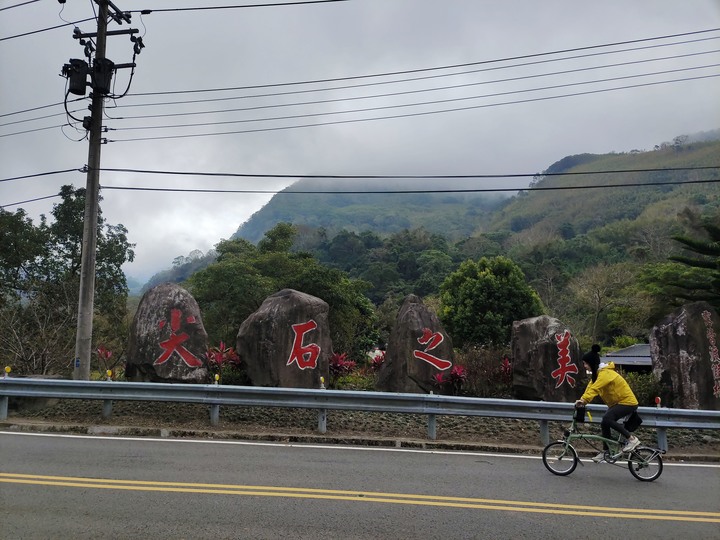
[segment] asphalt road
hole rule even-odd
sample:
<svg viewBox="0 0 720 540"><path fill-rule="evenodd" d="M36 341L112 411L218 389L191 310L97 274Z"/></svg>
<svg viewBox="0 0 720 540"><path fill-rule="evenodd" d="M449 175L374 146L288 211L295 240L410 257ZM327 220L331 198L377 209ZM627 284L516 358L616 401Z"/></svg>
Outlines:
<svg viewBox="0 0 720 540"><path fill-rule="evenodd" d="M0 437L0 539L68 538L237 539L362 539L549 538L720 539L720 464L667 464L661 478L649 484L636 481L625 467L587 463L568 477L555 477L545 470L538 456L527 456L382 448L361 448L202 440L95 437L1 432Z"/></svg>

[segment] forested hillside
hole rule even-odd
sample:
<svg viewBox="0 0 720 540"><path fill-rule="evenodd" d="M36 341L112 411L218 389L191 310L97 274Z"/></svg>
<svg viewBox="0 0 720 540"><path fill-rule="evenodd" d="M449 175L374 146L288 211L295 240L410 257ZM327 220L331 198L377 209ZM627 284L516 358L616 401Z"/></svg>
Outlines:
<svg viewBox="0 0 720 540"><path fill-rule="evenodd" d="M272 198L270 202L239 227L233 237L258 242L265 232L280 222L290 222L297 225L324 229L328 235L333 236L342 230L360 232L368 230L384 235L421 227L433 233L440 233L452 241L458 241L469 236L477 226L508 200L509 195L501 192L491 193L422 193L423 190L463 190L477 187L477 180L441 179L316 179L304 178ZM410 191L415 193L399 194L392 191Z"/></svg>
<svg viewBox="0 0 720 540"><path fill-rule="evenodd" d="M693 142L679 136L673 143L660 145L651 151L601 155L584 154L563 158L536 177L529 188L510 198L497 194L456 194L314 193L279 194L240 228L233 242L256 241L282 223L293 225L281 233L292 236L290 251L301 257L311 257L326 267L344 272L349 278L365 284L365 294L378 308L378 317L388 331L400 300L409 293L418 294L442 311L441 285L460 268L462 261L505 257L521 269L528 284L537 292L546 313L564 320L589 340L609 341L623 335L643 340L654 323L677 305L691 298L706 298L715 276L695 272L670 259L685 254L679 236L706 243L714 231L706 225L720 220L720 191L717 168L720 157L720 140ZM161 274L163 280L183 281L214 258L179 259L175 268ZM355 191L347 179L329 180L306 179L290 189L300 191ZM377 180L370 184L373 191L437 189L437 183L410 182L400 186ZM693 283L690 292L677 285Z"/></svg>
<svg viewBox="0 0 720 540"><path fill-rule="evenodd" d="M475 232L506 230L528 233L560 229L563 235L585 234L592 230L620 220L635 220L643 214L664 213L692 204L718 204L710 200L709 195L717 192L716 188L693 184L677 185L681 182L705 180L717 177L717 170L670 170L682 168L713 167L720 161L720 141L666 147L653 151L622 154L569 156L549 167L545 172L549 174L570 173L566 176L539 176L532 185L532 189L515 198L501 211L494 214L490 225L480 224ZM641 171L649 169L661 169L653 172L604 173L599 171ZM626 185L632 187L609 187Z"/></svg>

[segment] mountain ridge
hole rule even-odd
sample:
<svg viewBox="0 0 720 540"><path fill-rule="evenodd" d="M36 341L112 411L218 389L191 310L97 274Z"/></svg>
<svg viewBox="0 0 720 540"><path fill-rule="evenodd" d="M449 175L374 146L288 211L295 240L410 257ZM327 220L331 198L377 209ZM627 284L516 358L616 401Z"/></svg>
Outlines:
<svg viewBox="0 0 720 540"><path fill-rule="evenodd" d="M720 129L691 136L676 137L673 142L657 145L654 150L601 154L579 154L565 157L553 163L526 186L518 188L516 196L508 196L505 191L469 193L461 192L396 194L386 193L394 189L435 190L467 189L474 182L474 189L507 189L486 183L478 187L479 180L453 179L368 179L363 186L374 188L374 193L341 193L358 191L356 180L307 178L300 180L276 196L237 228L232 238L242 238L255 243L261 239L265 232L281 222L288 222L305 231L314 230L329 239L342 231L359 234L368 230L382 237L418 228L444 236L449 242L458 244L467 257L504 252L509 244L543 245L553 238L568 239L624 221L669 219L690 205L709 211L720 207L720 191L716 184L682 184L683 181L701 181L719 177L718 173L710 170L671 170L681 167L717 166L720 159ZM143 288L148 288L161 281L182 281L195 271L212 263L214 259L212 252L201 257L195 256L153 276ZM605 173L605 170L658 169L652 172L633 172L620 175ZM563 176L550 176L560 172L595 173ZM612 187L621 184L634 184L624 187ZM318 193L296 193L309 190ZM671 186L667 182L681 182Z"/></svg>

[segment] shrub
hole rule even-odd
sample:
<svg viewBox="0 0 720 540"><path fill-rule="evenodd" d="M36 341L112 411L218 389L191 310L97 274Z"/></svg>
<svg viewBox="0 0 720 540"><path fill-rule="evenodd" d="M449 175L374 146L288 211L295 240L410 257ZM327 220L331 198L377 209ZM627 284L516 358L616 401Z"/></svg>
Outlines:
<svg viewBox="0 0 720 540"><path fill-rule="evenodd" d="M221 383L225 385L245 386L250 385L250 380L244 368L239 364L228 363L222 366L219 374Z"/></svg>
<svg viewBox="0 0 720 540"><path fill-rule="evenodd" d="M466 376L463 386L462 394L468 396L479 397L512 398L512 364L506 351L502 349L486 348L472 348L459 351L456 355L456 363L462 365L466 370Z"/></svg>
<svg viewBox="0 0 720 540"><path fill-rule="evenodd" d="M119 365L119 358L116 357L115 360L111 360L114 353L103 345L99 345L95 352L98 360L98 368L100 372L99 380L105 380L107 377L107 372L108 370L112 371L112 378L117 379L116 367Z"/></svg>
<svg viewBox="0 0 720 540"><path fill-rule="evenodd" d="M219 346L209 348L206 354L208 369L213 375L217 375L224 384L245 384L243 383L233 382L240 380L247 381L247 377L241 367L242 363L241 359L233 347L226 347L225 343L221 341Z"/></svg>
<svg viewBox="0 0 720 540"><path fill-rule="evenodd" d="M455 364L449 372L442 372L434 376L434 385L439 389L440 393L454 395L461 395L463 386L467 379L467 371L465 367Z"/></svg>
<svg viewBox="0 0 720 540"><path fill-rule="evenodd" d="M333 353L329 360L329 372L330 376L329 387L335 389L343 389L342 387L344 383L342 379L352 374L357 369L357 362L348 359L348 353Z"/></svg>
<svg viewBox="0 0 720 540"><path fill-rule="evenodd" d="M358 364L354 361L346 359L348 357L347 353L334 353L330 358L329 363L329 367L331 378L335 378L352 373Z"/></svg>
<svg viewBox="0 0 720 540"><path fill-rule="evenodd" d="M339 376L334 382L334 389L341 390L367 391L371 391L375 390L375 383L376 377L374 373L363 370L359 370L355 372Z"/></svg>
<svg viewBox="0 0 720 540"><path fill-rule="evenodd" d="M640 343L639 340L630 336L616 336L613 340L613 344L615 348L621 349L629 347L636 344Z"/></svg>
<svg viewBox="0 0 720 540"><path fill-rule="evenodd" d="M385 356L386 354L384 350L372 358L370 365L371 372L377 373L382 366L385 360Z"/></svg>
<svg viewBox="0 0 720 540"><path fill-rule="evenodd" d="M661 392L661 385L659 379L652 373L627 372L622 374L630 386L638 401L640 406L654 406L656 397L660 396Z"/></svg>

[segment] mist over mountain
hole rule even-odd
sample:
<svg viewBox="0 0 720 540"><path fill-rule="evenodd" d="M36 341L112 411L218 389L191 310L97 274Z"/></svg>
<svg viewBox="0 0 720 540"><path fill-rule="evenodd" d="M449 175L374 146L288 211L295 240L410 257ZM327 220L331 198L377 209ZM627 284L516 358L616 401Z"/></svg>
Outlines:
<svg viewBox="0 0 720 540"><path fill-rule="evenodd" d="M717 170L702 167L717 167L720 157L720 129L691 135L678 136L673 141L660 143L652 151L636 150L620 153L571 155L558 160L534 178L475 178L469 179L399 178L303 178L275 196L238 228L233 237L257 243L268 230L283 222L291 223L303 231L298 249L315 249L312 231L320 231L328 241L341 232L356 234L369 231L381 238L420 228L443 237L468 258L505 253L513 256L521 244L524 252L540 249L556 239L567 240L591 234L600 239L614 234L614 228L633 229L638 236L646 229L654 231L673 230L678 214L689 208L704 214L720 209L720 190ZM163 281L181 282L196 271L212 263L215 255L212 250L206 254L196 252L191 256L177 258L173 267L152 277L143 290ZM640 247L627 245L620 248L627 253ZM628 245L636 241L625 233ZM572 173L568 175L552 176L559 173ZM620 173L607 171L636 171Z"/></svg>
<svg viewBox="0 0 720 540"><path fill-rule="evenodd" d="M265 232L280 222L290 222L296 225L325 229L330 237L344 229L353 232L371 230L379 234L391 234L407 229L422 227L431 232L442 234L453 242L469 236L477 226L505 203L518 190L527 187L529 179L512 179L511 183L505 179L447 178L438 179L418 178L399 179L393 178L333 179L302 178L291 186L274 196L272 200L238 228L232 238L242 238L254 243L260 240Z"/></svg>

